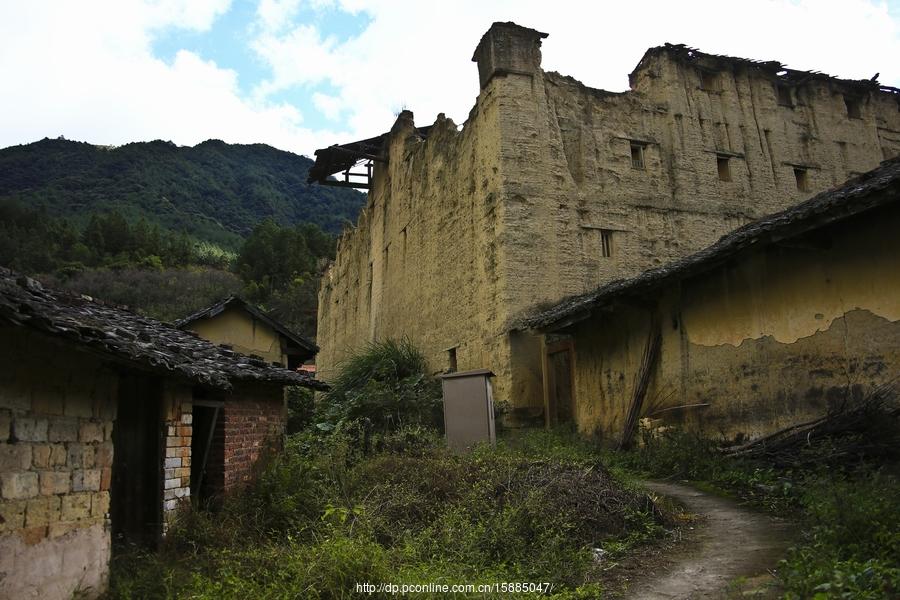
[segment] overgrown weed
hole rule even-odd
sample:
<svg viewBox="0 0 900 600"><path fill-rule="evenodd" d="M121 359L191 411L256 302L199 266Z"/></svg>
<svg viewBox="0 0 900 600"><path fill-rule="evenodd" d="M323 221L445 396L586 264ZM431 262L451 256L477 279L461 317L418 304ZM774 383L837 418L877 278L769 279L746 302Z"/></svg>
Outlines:
<svg viewBox="0 0 900 600"><path fill-rule="evenodd" d="M602 465L591 446L560 432L531 432L502 440L496 450L481 448L465 456L448 453L440 436L410 426L384 436L379 452L366 454L354 445L356 436L338 429L329 436L302 433L291 437L286 452L261 471L257 485L225 500L218 512L185 513L171 529L161 552L117 559L114 565L110 598L322 598L367 596L354 590L356 582L487 583L498 581L552 581L561 598L591 597L599 589L597 556L619 557L635 546L664 535L672 520L646 494L626 487Z"/></svg>

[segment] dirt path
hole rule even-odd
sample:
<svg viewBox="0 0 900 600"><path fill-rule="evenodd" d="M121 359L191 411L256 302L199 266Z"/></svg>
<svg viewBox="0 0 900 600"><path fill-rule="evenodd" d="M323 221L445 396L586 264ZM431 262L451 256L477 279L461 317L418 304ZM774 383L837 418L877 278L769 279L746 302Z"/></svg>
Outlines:
<svg viewBox="0 0 900 600"><path fill-rule="evenodd" d="M715 496L683 485L648 481L645 486L652 492L674 498L702 518L697 526L695 541L687 552L670 563L648 569L639 580L629 585L625 597L631 599L679 599L762 598L775 597L778 593L773 587L775 581L770 573L784 555L791 538L789 525L786 521L744 508L734 501Z"/></svg>

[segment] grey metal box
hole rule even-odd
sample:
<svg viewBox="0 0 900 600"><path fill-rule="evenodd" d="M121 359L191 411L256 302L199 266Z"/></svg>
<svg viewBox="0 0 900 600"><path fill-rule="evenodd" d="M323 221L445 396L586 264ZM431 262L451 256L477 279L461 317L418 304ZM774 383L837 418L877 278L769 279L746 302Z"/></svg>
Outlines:
<svg viewBox="0 0 900 600"><path fill-rule="evenodd" d="M486 442L495 445L495 432L494 411L490 379L494 374L486 368L463 372L458 372L441 375L442 383L445 431L448 445L451 450L458 452L466 451L476 444Z"/></svg>

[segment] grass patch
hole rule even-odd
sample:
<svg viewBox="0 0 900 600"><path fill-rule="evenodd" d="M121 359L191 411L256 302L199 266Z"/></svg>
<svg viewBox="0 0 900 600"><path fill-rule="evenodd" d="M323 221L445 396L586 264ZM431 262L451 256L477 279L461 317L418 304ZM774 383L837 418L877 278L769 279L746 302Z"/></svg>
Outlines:
<svg viewBox="0 0 900 600"><path fill-rule="evenodd" d="M138 553L118 558L113 565L109 598L335 598L370 597L356 591L355 583L453 584L522 581L554 583L554 595L560 598L597 597L602 586L604 561L628 553L633 547L664 535L671 518L645 494L628 486L602 465L594 448L563 433L532 432L503 438L496 449L482 448L463 456L449 454L433 430L411 427L385 434L372 441L367 453L358 445L356 433L338 428L327 437L306 432L292 436L286 452L265 468L255 486L225 500L219 512L183 513L158 553Z"/></svg>

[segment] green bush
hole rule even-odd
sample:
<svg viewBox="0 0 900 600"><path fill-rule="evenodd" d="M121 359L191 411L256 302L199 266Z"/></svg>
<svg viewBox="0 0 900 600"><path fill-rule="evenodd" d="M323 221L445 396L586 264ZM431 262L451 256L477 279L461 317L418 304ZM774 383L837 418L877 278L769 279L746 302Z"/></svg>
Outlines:
<svg viewBox="0 0 900 600"><path fill-rule="evenodd" d="M387 432L396 431L406 426L421 426L442 428L442 410L440 384L430 376L423 356L407 339L374 342L339 365L338 374L330 381L331 389L320 402L317 408L318 428L329 431L341 424L356 423L365 437L374 432ZM368 437L360 441L368 446Z"/></svg>
<svg viewBox="0 0 900 600"><path fill-rule="evenodd" d="M801 544L791 550L783 565L783 577L791 598L886 598L900 596L900 483L895 476L865 469L852 474L837 472L822 473L806 486L802 497L804 520L807 526Z"/></svg>
<svg viewBox="0 0 900 600"><path fill-rule="evenodd" d="M298 386L291 386L286 389L288 415L286 425L286 430L288 434L293 434L299 432L312 424L315 409L314 392L310 389Z"/></svg>

